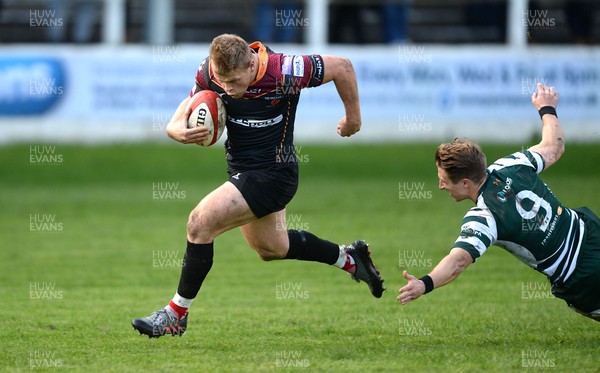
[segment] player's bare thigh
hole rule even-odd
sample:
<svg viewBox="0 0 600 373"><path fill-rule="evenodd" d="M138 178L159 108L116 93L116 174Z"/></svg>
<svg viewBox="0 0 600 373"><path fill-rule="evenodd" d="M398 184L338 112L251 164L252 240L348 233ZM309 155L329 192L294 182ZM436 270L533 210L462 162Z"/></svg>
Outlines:
<svg viewBox="0 0 600 373"><path fill-rule="evenodd" d="M252 221L240 227L243 234L251 248L255 250L263 260L272 260L281 259L286 256L289 248L289 241L286 224L286 210L285 208L277 212L272 213L260 219Z"/></svg>
<svg viewBox="0 0 600 373"><path fill-rule="evenodd" d="M187 238L190 242L197 243L211 243L219 234L236 227L241 226L257 219L249 207L247 203L237 188L228 181L204 197L198 205L194 208L190 214L187 226Z"/></svg>

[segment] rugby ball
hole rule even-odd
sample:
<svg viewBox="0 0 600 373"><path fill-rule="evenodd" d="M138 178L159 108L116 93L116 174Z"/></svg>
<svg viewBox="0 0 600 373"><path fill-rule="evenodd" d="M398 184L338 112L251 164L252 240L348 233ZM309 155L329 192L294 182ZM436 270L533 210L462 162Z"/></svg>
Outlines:
<svg viewBox="0 0 600 373"><path fill-rule="evenodd" d="M188 108L192 109L188 121L188 128L194 128L198 126L204 126L208 128L209 134L209 138L200 145L205 146L210 146L217 142L223 134L225 128L227 117L224 102L217 93L209 90L201 90L192 96L188 103Z"/></svg>

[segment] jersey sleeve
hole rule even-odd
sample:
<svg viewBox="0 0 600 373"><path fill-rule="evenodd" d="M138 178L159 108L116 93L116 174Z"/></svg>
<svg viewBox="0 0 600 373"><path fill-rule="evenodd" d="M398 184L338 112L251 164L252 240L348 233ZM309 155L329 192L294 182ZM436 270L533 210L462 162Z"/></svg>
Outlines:
<svg viewBox="0 0 600 373"><path fill-rule="evenodd" d="M460 236L455 241L453 248L457 247L466 250L471 256L474 262L479 257L484 254L488 247L492 245L497 240L497 230L495 220L492 214L486 209L478 207L474 207L467 212L462 221Z"/></svg>
<svg viewBox="0 0 600 373"><path fill-rule="evenodd" d="M500 170L506 167L520 166L524 166L533 169L537 174L543 171L545 166L544 161L542 157L539 153L527 150L524 151L519 151L499 159L494 162L488 169L490 171Z"/></svg>
<svg viewBox="0 0 600 373"><path fill-rule="evenodd" d="M545 167L545 163L543 158L539 153L532 151L527 150L523 152L530 162L538 174L543 171Z"/></svg>
<svg viewBox="0 0 600 373"><path fill-rule="evenodd" d="M324 64L322 56L318 55L284 55L282 58L281 73L284 78L284 86L300 89L310 87L315 87L320 85L323 83L324 73Z"/></svg>
<svg viewBox="0 0 600 373"><path fill-rule="evenodd" d="M208 61L208 57L203 60L203 61L198 68L195 79L195 83L190 91L189 96L192 97L196 93L202 90L209 89L209 84Z"/></svg>

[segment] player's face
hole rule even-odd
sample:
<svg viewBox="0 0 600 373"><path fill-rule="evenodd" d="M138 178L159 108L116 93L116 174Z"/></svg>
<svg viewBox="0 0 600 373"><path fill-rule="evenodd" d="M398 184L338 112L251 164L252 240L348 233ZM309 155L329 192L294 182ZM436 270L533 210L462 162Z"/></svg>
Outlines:
<svg viewBox="0 0 600 373"><path fill-rule="evenodd" d="M458 202L463 200L469 198L468 189L465 184L464 179L455 184L450 179L447 173L443 168L437 167L438 171L439 187L440 190L446 190L454 200Z"/></svg>
<svg viewBox="0 0 600 373"><path fill-rule="evenodd" d="M237 99L242 97L255 77L254 70L251 66L247 68L242 67L231 72L227 74L219 74L215 71L215 77L219 82L227 94L232 97Z"/></svg>

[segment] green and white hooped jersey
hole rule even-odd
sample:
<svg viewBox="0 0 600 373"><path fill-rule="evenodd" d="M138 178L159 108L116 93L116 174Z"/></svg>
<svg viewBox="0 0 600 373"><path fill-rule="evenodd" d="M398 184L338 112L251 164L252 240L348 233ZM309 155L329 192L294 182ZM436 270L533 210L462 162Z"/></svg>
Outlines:
<svg viewBox="0 0 600 373"><path fill-rule="evenodd" d="M474 261L486 251L489 246L496 245L508 251L529 266L546 275L554 285L561 286L568 280L575 270L586 226L574 211L561 205L548 187L537 174L544 169L544 160L538 153L527 151L514 153L498 160L487 168L488 177L481 189L477 201L477 206L469 210L463 219L460 236L453 245L469 252Z"/></svg>

